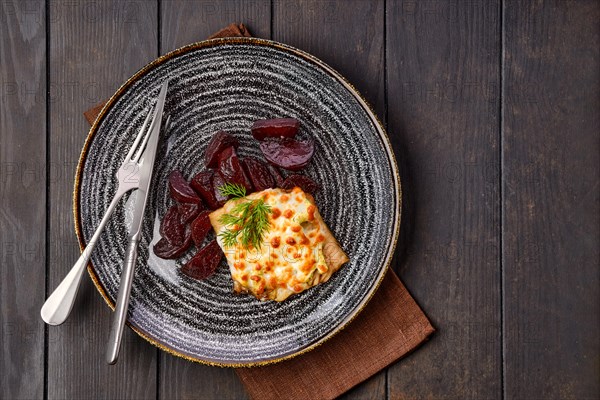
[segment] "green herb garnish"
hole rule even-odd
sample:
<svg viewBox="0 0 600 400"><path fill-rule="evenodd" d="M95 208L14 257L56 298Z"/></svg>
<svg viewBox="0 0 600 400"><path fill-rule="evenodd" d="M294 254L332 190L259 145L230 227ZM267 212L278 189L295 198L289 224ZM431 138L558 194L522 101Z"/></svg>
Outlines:
<svg viewBox="0 0 600 400"><path fill-rule="evenodd" d="M237 242L239 236L242 245L247 248L251 245L260 251L264 234L268 229L270 224L268 218L268 214L271 213L271 207L264 203L264 199L250 200L242 201L235 205L230 214L223 214L218 221L223 225L232 227L223 231L219 235L223 240L225 247L233 247ZM243 193L245 197L245 189L240 185L228 184L219 188L219 191L225 195L225 191L231 195L234 193L239 194ZM227 189L227 185L232 185L228 188Z"/></svg>
<svg viewBox="0 0 600 400"><path fill-rule="evenodd" d="M218 187L219 193L225 197L238 198L242 198L246 196L246 190L244 186L239 184L231 183L226 183L225 185Z"/></svg>

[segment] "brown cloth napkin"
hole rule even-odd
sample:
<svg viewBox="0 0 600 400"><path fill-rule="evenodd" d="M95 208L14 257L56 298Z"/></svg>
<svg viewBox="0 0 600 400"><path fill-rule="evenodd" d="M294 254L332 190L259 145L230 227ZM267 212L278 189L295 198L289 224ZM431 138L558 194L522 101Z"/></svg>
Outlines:
<svg viewBox="0 0 600 400"><path fill-rule="evenodd" d="M309 352L289 360L267 366L250 368L240 368L236 371L251 398L256 400L305 399L333 399L409 353L425 341L434 330L427 318L394 272L390 270L386 275L380 287L366 307L351 324L324 344ZM241 36L251 36L244 24L232 24L209 37L211 38ZM88 123L93 124L104 104L100 104L84 113Z"/></svg>

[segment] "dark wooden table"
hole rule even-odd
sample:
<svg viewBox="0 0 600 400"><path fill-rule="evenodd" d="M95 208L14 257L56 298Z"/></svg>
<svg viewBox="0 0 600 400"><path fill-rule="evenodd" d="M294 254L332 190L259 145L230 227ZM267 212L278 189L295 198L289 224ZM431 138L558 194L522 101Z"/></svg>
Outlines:
<svg viewBox="0 0 600 400"><path fill-rule="evenodd" d="M234 20L246 23L254 35L284 42L310 52L340 71L365 95L386 125L399 161L405 194L401 238L393 266L439 331L423 348L349 392L345 398L486 399L597 399L600 395L600 199L600 116L600 3L596 1L283 1L279 0L233 1L25 1L0 1L0 257L0 398L188 398L229 399L246 398L234 371L195 364L165 354L128 331L120 363L111 367L103 361L111 314L87 278L70 321L60 327L45 327L38 315L47 293L55 288L79 255L71 212L74 169L88 129L82 112L110 96L121 83L143 65L163 53L203 38Z"/></svg>

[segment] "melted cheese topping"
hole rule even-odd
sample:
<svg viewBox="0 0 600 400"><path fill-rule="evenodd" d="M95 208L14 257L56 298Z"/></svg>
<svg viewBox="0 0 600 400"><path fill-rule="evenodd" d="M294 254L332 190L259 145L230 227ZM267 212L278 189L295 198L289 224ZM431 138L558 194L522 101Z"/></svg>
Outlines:
<svg viewBox="0 0 600 400"><path fill-rule="evenodd" d="M248 292L263 300L270 299L280 301L292 294L301 292L319 283L319 276L329 270L323 251L325 238L322 220L315 218L317 208L299 187L290 191L271 189L252 194L241 200L230 200L223 208L223 213L231 213L237 202L262 198L271 209L269 216L270 228L263 236L263 243L260 249L242 247L239 238L236 246L226 248L221 237L217 236L218 243L225 253L234 283L234 290L238 292ZM230 227L218 226L217 235Z"/></svg>

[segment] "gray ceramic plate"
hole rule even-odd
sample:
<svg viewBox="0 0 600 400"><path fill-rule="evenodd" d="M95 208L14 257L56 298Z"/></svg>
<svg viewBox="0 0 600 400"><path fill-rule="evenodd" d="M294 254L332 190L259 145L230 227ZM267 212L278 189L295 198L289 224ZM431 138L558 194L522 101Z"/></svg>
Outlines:
<svg viewBox="0 0 600 400"><path fill-rule="evenodd" d="M81 246L85 246L104 213L116 189L115 173L141 125L147 109L156 97L161 83L168 77L170 84L165 112L172 116L172 127L163 137L157 158L151 199L144 226L127 322L137 333L164 350L191 360L223 366L259 365L278 361L306 352L336 334L362 310L379 285L391 260L399 231L400 217L400 184L391 145L380 123L360 95L336 72L315 57L294 48L274 42L251 38L232 38L200 42L169 53L143 68L122 86L106 105L90 132L80 158L75 184L74 209L77 232ZM203 169L202 156L211 134L220 129L233 133L241 142L239 153L261 157L256 141L249 135L249 128L256 119L294 116L301 121L300 137L312 137L316 143L315 156L305 172L321 185L316 201L326 222L351 260L326 283L280 303L259 301L249 296L234 295L228 269L224 260L215 275L204 281L196 281L181 274L179 268L192 252L178 262L160 261L148 249L158 238L155 215L163 215L170 203L166 182L168 173L177 168L189 177ZM123 199L97 245L89 271L99 291L110 306L114 306L125 251L129 200Z"/></svg>

